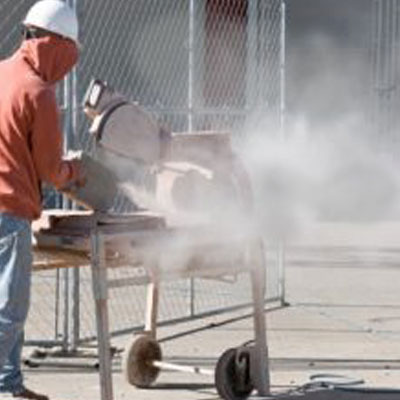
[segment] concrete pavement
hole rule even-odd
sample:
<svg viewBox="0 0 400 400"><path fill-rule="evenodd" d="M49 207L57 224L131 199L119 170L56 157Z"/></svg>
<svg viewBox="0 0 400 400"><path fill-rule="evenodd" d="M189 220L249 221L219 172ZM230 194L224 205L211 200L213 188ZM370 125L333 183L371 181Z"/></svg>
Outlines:
<svg viewBox="0 0 400 400"><path fill-rule="evenodd" d="M397 238L391 237L392 252L388 256L388 252L381 249L373 254L364 251L350 252L343 247L333 247L328 251L293 248L288 250L288 265L286 271L286 288L288 307L278 308L267 312L267 334L270 356L272 390L277 392L294 388L307 382L312 374L329 373L364 379L369 386L400 388L400 254L393 250ZM212 368L223 351L230 347L235 347L253 338L251 308L221 315L159 328L159 336L165 360ZM121 372L120 357L116 356L114 364L114 387L117 400L130 399L156 400L165 399L205 400L218 398L212 377L173 372L161 372L153 388L146 390L137 389L124 382ZM93 368L25 368L27 386L47 392L53 400L100 399L98 371ZM121 349L132 337L126 336L113 340L113 345Z"/></svg>

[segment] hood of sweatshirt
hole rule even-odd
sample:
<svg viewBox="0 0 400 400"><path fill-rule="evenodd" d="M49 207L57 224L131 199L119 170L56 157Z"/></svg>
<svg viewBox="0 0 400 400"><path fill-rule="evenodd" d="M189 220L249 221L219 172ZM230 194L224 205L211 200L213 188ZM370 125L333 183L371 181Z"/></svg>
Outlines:
<svg viewBox="0 0 400 400"><path fill-rule="evenodd" d="M79 55L78 47L73 41L52 36L46 36L48 37L36 38L23 41L20 48L20 53L25 60L40 77L47 83L52 84L64 78L77 62Z"/></svg>

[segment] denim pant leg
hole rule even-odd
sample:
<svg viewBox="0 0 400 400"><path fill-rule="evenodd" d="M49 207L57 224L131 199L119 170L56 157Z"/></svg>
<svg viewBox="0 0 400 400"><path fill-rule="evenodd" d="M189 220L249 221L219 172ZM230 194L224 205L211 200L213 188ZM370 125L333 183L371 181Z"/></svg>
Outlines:
<svg viewBox="0 0 400 400"><path fill-rule="evenodd" d="M31 231L29 222L9 215L0 213L0 392L14 392L21 389L23 382L21 370L21 356L24 334L24 327L29 307L31 279L32 258L31 241Z"/></svg>

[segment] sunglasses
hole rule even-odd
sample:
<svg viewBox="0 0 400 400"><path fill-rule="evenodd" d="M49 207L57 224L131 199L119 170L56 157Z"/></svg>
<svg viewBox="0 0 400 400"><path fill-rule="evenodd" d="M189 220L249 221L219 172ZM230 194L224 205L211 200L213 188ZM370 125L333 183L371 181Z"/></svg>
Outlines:
<svg viewBox="0 0 400 400"><path fill-rule="evenodd" d="M53 32L47 31L43 29L29 26L25 26L23 25L21 31L22 29L22 34L25 40L26 39L41 38L50 36L65 40L71 41L71 39Z"/></svg>

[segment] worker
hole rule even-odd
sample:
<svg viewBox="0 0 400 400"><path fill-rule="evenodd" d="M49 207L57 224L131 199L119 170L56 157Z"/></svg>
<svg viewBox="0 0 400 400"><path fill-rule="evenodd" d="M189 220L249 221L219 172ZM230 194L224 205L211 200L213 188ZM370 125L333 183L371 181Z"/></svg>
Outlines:
<svg viewBox="0 0 400 400"><path fill-rule="evenodd" d="M47 183L62 191L72 185L84 185L84 180L79 159L63 160L62 136L54 86L76 65L79 53L77 17L74 10L61 0L40 0L29 9L23 24L23 38L20 47L11 57L0 62L0 284L0 398L48 400L48 396L36 393L25 387L21 370L21 354L24 337L24 327L29 307L32 263L31 234L31 222L41 215L41 182Z"/></svg>

